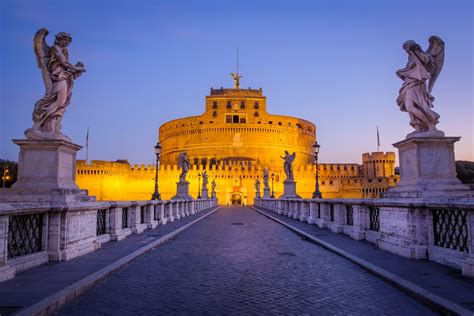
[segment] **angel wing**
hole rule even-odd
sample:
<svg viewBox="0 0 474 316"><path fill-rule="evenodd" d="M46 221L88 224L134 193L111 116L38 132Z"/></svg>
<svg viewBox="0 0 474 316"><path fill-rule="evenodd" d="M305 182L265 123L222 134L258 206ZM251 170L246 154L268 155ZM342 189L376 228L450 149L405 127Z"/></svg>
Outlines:
<svg viewBox="0 0 474 316"><path fill-rule="evenodd" d="M293 154L290 155L291 159L291 163L292 162L295 160L296 154L294 151Z"/></svg>
<svg viewBox="0 0 474 316"><path fill-rule="evenodd" d="M444 62L445 44L443 40L437 36L431 36L429 39L429 46L426 52L428 54L431 56L432 60L429 71L431 75L428 85L428 92L430 93L443 66Z"/></svg>
<svg viewBox="0 0 474 316"><path fill-rule="evenodd" d="M34 50L37 60L38 66L41 70L43 79L45 86L45 94L46 96L50 94L52 90L52 81L49 72L47 68L47 64L50 56L50 48L47 44L45 39L49 32L46 28L40 28L36 33L34 37Z"/></svg>

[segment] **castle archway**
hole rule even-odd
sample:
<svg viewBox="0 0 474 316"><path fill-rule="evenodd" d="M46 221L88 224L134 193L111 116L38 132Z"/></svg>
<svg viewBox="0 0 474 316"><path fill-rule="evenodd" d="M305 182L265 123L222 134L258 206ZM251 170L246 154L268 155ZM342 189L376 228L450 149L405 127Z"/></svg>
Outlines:
<svg viewBox="0 0 474 316"><path fill-rule="evenodd" d="M238 192L233 192L231 196L231 205L242 205L242 193Z"/></svg>

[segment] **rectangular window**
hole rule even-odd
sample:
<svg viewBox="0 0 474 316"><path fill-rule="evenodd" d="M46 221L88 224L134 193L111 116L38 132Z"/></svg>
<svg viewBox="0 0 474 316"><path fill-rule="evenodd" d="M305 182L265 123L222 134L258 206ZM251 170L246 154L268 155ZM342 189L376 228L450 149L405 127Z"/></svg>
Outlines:
<svg viewBox="0 0 474 316"><path fill-rule="evenodd" d="M215 117L217 116L217 111L213 111L213 115L212 113L213 117Z"/></svg>
<svg viewBox="0 0 474 316"><path fill-rule="evenodd" d="M246 117L245 116L241 116L240 119L239 123L246 123Z"/></svg>
<svg viewBox="0 0 474 316"><path fill-rule="evenodd" d="M231 101L227 101L227 109L231 109Z"/></svg>
<svg viewBox="0 0 474 316"><path fill-rule="evenodd" d="M217 109L217 101L213 101L213 106L212 107L213 109Z"/></svg>
<svg viewBox="0 0 474 316"><path fill-rule="evenodd" d="M254 114L255 117L258 117L259 116L259 112L257 111L255 111Z"/></svg>
<svg viewBox="0 0 474 316"><path fill-rule="evenodd" d="M268 121L268 124L273 124L273 122L272 121Z"/></svg>
<svg viewBox="0 0 474 316"><path fill-rule="evenodd" d="M232 123L239 123L239 116L237 115L233 115L233 118Z"/></svg>
<svg viewBox="0 0 474 316"><path fill-rule="evenodd" d="M232 123L232 115L226 115L226 123Z"/></svg>
<svg viewBox="0 0 474 316"><path fill-rule="evenodd" d="M241 109L245 109L245 101L241 101L240 107Z"/></svg>
<svg viewBox="0 0 474 316"><path fill-rule="evenodd" d="M259 103L257 100L254 104L254 109L259 109Z"/></svg>

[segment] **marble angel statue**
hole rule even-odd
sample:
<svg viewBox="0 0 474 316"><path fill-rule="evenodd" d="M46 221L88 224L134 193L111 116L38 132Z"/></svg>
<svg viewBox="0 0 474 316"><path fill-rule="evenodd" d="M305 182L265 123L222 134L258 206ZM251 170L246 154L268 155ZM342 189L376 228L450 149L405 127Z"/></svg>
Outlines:
<svg viewBox="0 0 474 316"><path fill-rule="evenodd" d="M280 158L284 159L284 170L286 174L286 180L284 181L294 181L294 177L292 163L294 162L296 155L296 154L294 151L292 155L291 153L290 155L288 151L285 151L285 156Z"/></svg>
<svg viewBox="0 0 474 316"><path fill-rule="evenodd" d="M260 181L261 180L257 179L255 181L255 188L256 192L260 192Z"/></svg>
<svg viewBox="0 0 474 316"><path fill-rule="evenodd" d="M74 80L86 71L83 63L79 62L74 65L69 62L69 56L68 47L72 41L72 37L69 33L61 32L56 34L54 45L50 47L46 42L46 37L49 33L47 29L43 28L38 30L34 37L34 51L37 59L38 67L40 68L45 87L45 92L44 97L36 102L32 116L34 124L32 128L25 130L25 136L29 139L61 139L71 141L68 137L61 133L61 122L67 107L71 101Z"/></svg>
<svg viewBox="0 0 474 316"><path fill-rule="evenodd" d="M181 169L180 178L179 182L186 182L186 176L189 170L190 166L190 162L186 152L181 152L178 158L178 165Z"/></svg>
<svg viewBox="0 0 474 316"><path fill-rule="evenodd" d="M263 175L264 189L269 189L269 174L267 169L265 167L263 170Z"/></svg>
<svg viewBox="0 0 474 316"><path fill-rule="evenodd" d="M436 129L436 125L439 121L439 114L432 110L434 98L431 94L432 89L443 67L445 46L443 40L436 36L429 37L429 46L427 50L423 51L418 43L411 41L406 41L403 45L403 49L408 53L408 62L405 68L398 70L396 74L403 82L397 99L397 103L401 111L408 112L410 119L410 125L416 130L407 136L409 136L425 132L444 134Z"/></svg>
<svg viewBox="0 0 474 316"><path fill-rule="evenodd" d="M207 173L205 170L202 175L202 191L207 190L207 186L209 182Z"/></svg>

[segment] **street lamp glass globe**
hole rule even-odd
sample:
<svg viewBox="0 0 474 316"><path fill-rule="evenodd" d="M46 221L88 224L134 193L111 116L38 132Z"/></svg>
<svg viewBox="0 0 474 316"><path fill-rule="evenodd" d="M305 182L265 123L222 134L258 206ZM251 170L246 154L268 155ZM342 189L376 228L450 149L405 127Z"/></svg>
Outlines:
<svg viewBox="0 0 474 316"><path fill-rule="evenodd" d="M162 154L161 153L161 148L162 148L160 143L158 142L154 147L155 153L158 155Z"/></svg>
<svg viewBox="0 0 474 316"><path fill-rule="evenodd" d="M316 140L315 143L313 145L313 149L315 154L317 155L319 152L320 146L317 142Z"/></svg>

